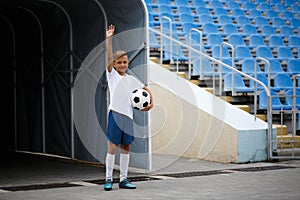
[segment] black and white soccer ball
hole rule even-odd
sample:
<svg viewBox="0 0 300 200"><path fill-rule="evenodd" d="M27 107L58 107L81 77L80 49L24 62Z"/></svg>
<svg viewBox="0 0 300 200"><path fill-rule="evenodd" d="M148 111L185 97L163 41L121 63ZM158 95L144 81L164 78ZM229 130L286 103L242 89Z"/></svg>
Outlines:
<svg viewBox="0 0 300 200"><path fill-rule="evenodd" d="M150 103L150 96L148 92L146 90L142 89L137 89L132 92L132 95L131 100L133 108L138 109L136 110L141 110L148 106Z"/></svg>

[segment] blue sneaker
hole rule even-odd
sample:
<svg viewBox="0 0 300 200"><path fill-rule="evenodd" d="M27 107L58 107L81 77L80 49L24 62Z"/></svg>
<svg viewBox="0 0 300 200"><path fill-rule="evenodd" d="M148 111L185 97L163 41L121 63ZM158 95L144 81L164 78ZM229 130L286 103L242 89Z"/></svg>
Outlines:
<svg viewBox="0 0 300 200"><path fill-rule="evenodd" d="M124 181L119 182L119 188L130 189L136 189L136 186L128 181L127 179L122 180Z"/></svg>
<svg viewBox="0 0 300 200"><path fill-rule="evenodd" d="M112 180L108 179L105 183L104 186L104 190L107 191L112 190L113 183Z"/></svg>

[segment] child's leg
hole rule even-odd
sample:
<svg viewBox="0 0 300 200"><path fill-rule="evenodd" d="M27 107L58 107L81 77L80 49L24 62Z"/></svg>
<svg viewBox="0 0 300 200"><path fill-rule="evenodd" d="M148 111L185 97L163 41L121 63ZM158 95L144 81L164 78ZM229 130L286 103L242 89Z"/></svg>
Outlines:
<svg viewBox="0 0 300 200"><path fill-rule="evenodd" d="M130 144L126 145L121 145L120 163L120 181L122 181L127 178L129 162L129 156Z"/></svg>
<svg viewBox="0 0 300 200"><path fill-rule="evenodd" d="M115 161L115 156L117 149L118 146L117 145L110 142L108 142L107 152L106 161L106 180L111 179L109 180L113 180L113 172Z"/></svg>

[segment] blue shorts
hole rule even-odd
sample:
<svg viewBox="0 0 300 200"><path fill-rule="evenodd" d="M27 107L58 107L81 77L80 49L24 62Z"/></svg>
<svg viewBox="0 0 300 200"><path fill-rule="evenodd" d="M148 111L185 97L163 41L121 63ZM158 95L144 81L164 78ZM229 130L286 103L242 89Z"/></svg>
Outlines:
<svg viewBox="0 0 300 200"><path fill-rule="evenodd" d="M108 120L108 124L107 133L106 135L108 140L114 144L121 144L125 145L130 144L134 141L133 132L133 120L130 118L124 115L114 111L110 111L109 113Z"/></svg>

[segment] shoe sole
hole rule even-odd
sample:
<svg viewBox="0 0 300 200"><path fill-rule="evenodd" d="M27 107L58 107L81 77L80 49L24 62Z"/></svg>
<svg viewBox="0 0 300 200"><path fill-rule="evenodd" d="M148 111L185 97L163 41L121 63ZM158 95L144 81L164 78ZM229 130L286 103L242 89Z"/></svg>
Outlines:
<svg viewBox="0 0 300 200"><path fill-rule="evenodd" d="M105 191L109 191L113 189L111 188L104 188Z"/></svg>

